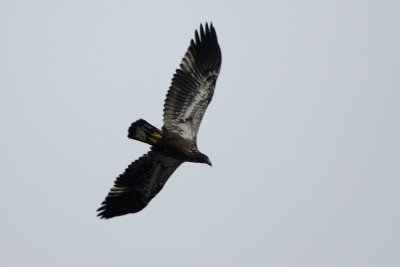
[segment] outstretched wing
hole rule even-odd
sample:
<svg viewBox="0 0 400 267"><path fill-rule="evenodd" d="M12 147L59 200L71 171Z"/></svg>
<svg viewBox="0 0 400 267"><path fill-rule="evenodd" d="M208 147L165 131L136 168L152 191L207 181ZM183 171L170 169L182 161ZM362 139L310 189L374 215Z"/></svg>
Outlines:
<svg viewBox="0 0 400 267"><path fill-rule="evenodd" d="M196 140L197 133L202 119L206 109L211 101L219 72L221 64L221 51L218 42L215 30L212 24L205 24L205 29L200 24L200 35L196 29L195 36L195 40L192 39L189 47L180 65L180 69L176 70L164 104L164 128L169 131L177 133L183 137L192 140Z"/></svg>
<svg viewBox="0 0 400 267"><path fill-rule="evenodd" d="M176 159L164 156L157 152L152 150L141 157L130 165L128 167L125 172L118 177L102 205L97 211L99 212L98 217L106 219L130 213L134 213L143 209L157 193L161 190L168 179L171 175L179 166L183 162Z"/></svg>

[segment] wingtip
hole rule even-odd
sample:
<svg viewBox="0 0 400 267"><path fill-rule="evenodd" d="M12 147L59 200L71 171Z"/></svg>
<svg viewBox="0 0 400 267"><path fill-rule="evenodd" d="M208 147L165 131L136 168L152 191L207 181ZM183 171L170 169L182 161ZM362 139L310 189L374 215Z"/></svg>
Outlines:
<svg viewBox="0 0 400 267"><path fill-rule="evenodd" d="M207 22L207 21L204 23L200 23L200 27L199 28L201 33L202 31L205 32L207 35L210 32L215 32L215 29L212 22Z"/></svg>
<svg viewBox="0 0 400 267"><path fill-rule="evenodd" d="M118 215L112 215L106 212L107 211L103 209L101 212L96 215L99 219L103 220L107 220L116 216ZM100 210L99 208L98 212Z"/></svg>
<svg viewBox="0 0 400 267"><path fill-rule="evenodd" d="M217 40L217 38L216 31L212 22L206 22L204 23L200 23L199 29L196 29L194 39L191 40L191 46L196 45L197 43L197 45L204 41L204 40L211 39Z"/></svg>
<svg viewBox="0 0 400 267"><path fill-rule="evenodd" d="M95 216L98 217L100 219L108 219L106 215L105 217L105 208L106 207L102 206L95 211L99 213Z"/></svg>
<svg viewBox="0 0 400 267"><path fill-rule="evenodd" d="M98 219L103 220L107 220L108 218L100 214L97 215Z"/></svg>
<svg viewBox="0 0 400 267"><path fill-rule="evenodd" d="M210 32L213 28L213 26L212 22L208 22L210 23L206 22L205 24L206 32Z"/></svg>

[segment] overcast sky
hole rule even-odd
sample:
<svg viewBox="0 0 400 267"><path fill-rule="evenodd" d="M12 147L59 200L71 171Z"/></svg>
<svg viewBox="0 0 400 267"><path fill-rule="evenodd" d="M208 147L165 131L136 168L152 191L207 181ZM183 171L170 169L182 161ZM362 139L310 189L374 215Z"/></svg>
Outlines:
<svg viewBox="0 0 400 267"><path fill-rule="evenodd" d="M1 189L0 266L209 266L340 267L400 266L400 103L400 5L398 1L191 1L4 1L0 2L0 185ZM134 160L148 151L149 146L126 138L130 123L142 117L158 127L162 126L163 102L173 74L200 23L213 21L224 57L213 101L206 113L198 137L199 149L210 157L213 165L186 163L175 172L164 188L142 212L106 220L97 219L96 212L117 176Z"/></svg>

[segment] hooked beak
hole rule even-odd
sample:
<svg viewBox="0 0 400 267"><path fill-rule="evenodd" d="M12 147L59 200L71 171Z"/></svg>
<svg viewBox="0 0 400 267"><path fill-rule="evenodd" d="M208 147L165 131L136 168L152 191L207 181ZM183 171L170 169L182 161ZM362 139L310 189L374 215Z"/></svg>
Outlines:
<svg viewBox="0 0 400 267"><path fill-rule="evenodd" d="M212 166L212 164L210 160L208 159L206 163L207 164L210 166Z"/></svg>

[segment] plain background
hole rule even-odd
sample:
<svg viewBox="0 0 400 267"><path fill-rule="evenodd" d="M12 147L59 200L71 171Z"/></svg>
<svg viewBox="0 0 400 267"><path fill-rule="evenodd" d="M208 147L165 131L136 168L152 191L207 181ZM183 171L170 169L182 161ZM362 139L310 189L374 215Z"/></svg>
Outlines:
<svg viewBox="0 0 400 267"><path fill-rule="evenodd" d="M1 190L0 251L0 266L302 266L335 267L400 266L400 151L400 52L400 5L398 1L75 1L2 1L0 5L0 186ZM97 218L96 211L118 175L133 161L149 150L147 145L127 139L127 130L131 122L143 118L157 126L162 126L162 105L173 74L200 24L212 21L217 31L223 55L223 63L214 98L203 120L198 139L200 150L210 157L213 166L186 163L177 170L157 197L142 212L105 221Z"/></svg>

